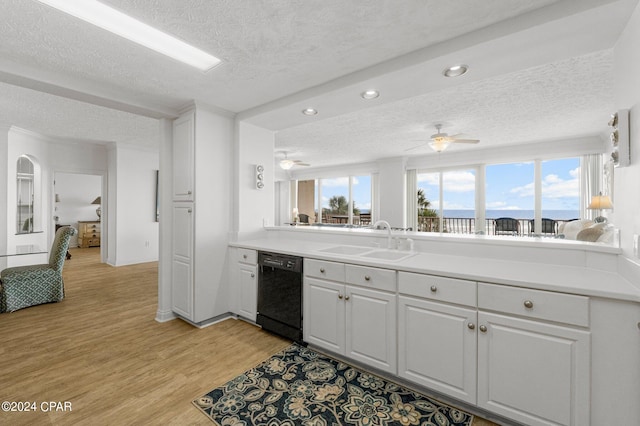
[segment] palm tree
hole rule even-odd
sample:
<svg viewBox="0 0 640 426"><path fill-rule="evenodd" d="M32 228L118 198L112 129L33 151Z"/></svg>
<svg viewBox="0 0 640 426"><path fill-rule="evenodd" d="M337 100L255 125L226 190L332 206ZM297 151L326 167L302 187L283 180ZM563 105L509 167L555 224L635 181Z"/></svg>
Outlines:
<svg viewBox="0 0 640 426"><path fill-rule="evenodd" d="M430 208L431 203L426 197L423 189L418 189L417 196L418 216L424 218L438 218L438 212L434 209ZM428 232L437 232L439 229L439 220L427 219L419 220L418 225L419 229Z"/></svg>
<svg viewBox="0 0 640 426"><path fill-rule="evenodd" d="M432 217L438 217L438 212L434 209L430 208L431 203L426 197L422 188L418 189L417 197L418 211L419 216Z"/></svg>

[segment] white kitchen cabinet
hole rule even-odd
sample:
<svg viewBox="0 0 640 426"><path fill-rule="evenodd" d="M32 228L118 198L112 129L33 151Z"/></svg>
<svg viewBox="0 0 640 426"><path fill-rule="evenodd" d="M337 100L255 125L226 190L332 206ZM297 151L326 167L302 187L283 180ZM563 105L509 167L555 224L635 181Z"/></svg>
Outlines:
<svg viewBox="0 0 640 426"><path fill-rule="evenodd" d="M344 283L326 281L313 278L305 277L303 287L303 334L305 342L324 348L338 354L345 354L345 319L346 313L344 305Z"/></svg>
<svg viewBox="0 0 640 426"><path fill-rule="evenodd" d="M395 271L305 259L304 302L304 341L367 364L384 371L396 374L397 367L396 356L396 294L376 288L395 289Z"/></svg>
<svg viewBox="0 0 640 426"><path fill-rule="evenodd" d="M193 207L191 203L184 203L173 206L172 225L172 310L182 316L188 319L192 319L194 310L193 279Z"/></svg>
<svg viewBox="0 0 640 426"><path fill-rule="evenodd" d="M560 318L580 323L588 313L588 297L500 286L481 283L478 289L479 308L518 313L521 318L506 314L478 311L478 406L490 411L529 425L566 425L577 426L590 424L590 361L591 339L590 332L568 325L544 322L536 318L554 321L553 313L557 312Z"/></svg>
<svg viewBox="0 0 640 426"><path fill-rule="evenodd" d="M194 168L195 164L194 158L195 136L195 111L191 111L181 116L174 121L173 126L173 147L172 151L173 171L172 187L174 201L194 201L194 180L195 172Z"/></svg>
<svg viewBox="0 0 640 426"><path fill-rule="evenodd" d="M414 273L398 272L399 309L398 320L398 374L402 377L472 404L476 404L477 362L477 333L476 329L477 315L477 282Z"/></svg>
<svg viewBox="0 0 640 426"><path fill-rule="evenodd" d="M229 314L232 296L230 288L233 272L228 269L227 251L230 223L229 204L219 201L231 198L233 166L228 160L231 156L234 138L233 118L222 116L195 105L173 122L172 159L172 211L173 218L165 218L171 229L172 270L170 274L172 291L172 311L190 323L200 326ZM176 255L187 251L188 245L189 257ZM202 190L198 191L198 186L203 186Z"/></svg>
<svg viewBox="0 0 640 426"><path fill-rule="evenodd" d="M346 285L345 290L346 326L345 355L353 359L390 373L396 374L396 295L392 293Z"/></svg>
<svg viewBox="0 0 640 426"><path fill-rule="evenodd" d="M236 264L237 272L237 286L236 290L238 302L237 314L244 318L254 322L256 321L257 312L258 280L257 253L256 250L238 249L238 259Z"/></svg>
<svg viewBox="0 0 640 426"><path fill-rule="evenodd" d="M477 335L476 331L477 309L439 303L412 297L400 296L398 304L398 368L399 376L469 403L476 404L477 350Z"/></svg>

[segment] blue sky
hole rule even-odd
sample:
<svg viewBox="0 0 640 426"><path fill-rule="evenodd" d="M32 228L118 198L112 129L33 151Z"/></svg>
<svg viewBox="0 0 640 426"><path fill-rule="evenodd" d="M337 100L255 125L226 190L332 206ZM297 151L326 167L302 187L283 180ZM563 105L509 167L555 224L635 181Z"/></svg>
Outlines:
<svg viewBox="0 0 640 426"><path fill-rule="evenodd" d="M534 162L491 165L486 166L486 210L534 210ZM545 161L542 164L542 210L579 210L579 188L580 160L576 158ZM443 173L444 198L444 209L450 210L475 209L475 170L457 170ZM418 175L418 187L424 189L427 198L435 209L439 208L439 190L438 173L427 173Z"/></svg>

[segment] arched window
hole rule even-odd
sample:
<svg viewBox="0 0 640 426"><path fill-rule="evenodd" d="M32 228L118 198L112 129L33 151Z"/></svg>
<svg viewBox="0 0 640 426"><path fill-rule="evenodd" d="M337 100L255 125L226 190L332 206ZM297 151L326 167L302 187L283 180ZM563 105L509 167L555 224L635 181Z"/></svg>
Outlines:
<svg viewBox="0 0 640 426"><path fill-rule="evenodd" d="M17 221L16 226L17 234L34 233L34 185L35 181L34 176L34 164L27 156L23 155L17 159Z"/></svg>

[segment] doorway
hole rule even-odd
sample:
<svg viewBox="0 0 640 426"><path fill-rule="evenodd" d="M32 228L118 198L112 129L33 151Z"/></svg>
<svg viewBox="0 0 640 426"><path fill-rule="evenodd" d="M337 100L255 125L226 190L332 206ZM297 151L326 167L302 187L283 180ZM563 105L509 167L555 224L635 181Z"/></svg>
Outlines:
<svg viewBox="0 0 640 426"><path fill-rule="evenodd" d="M54 201L53 214L54 230L65 225L74 227L78 232L71 240L69 246L71 248L94 249L99 248L102 254L106 242L103 234L104 216L103 175L61 172L54 172Z"/></svg>

